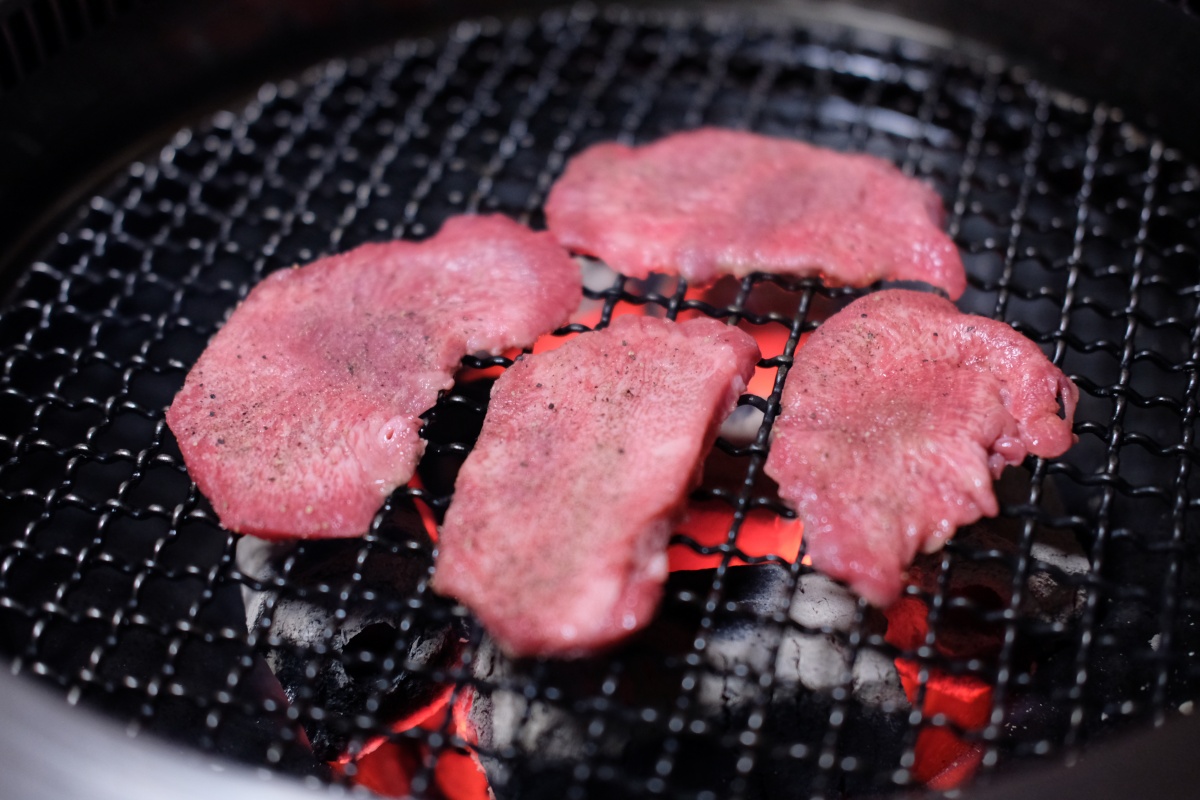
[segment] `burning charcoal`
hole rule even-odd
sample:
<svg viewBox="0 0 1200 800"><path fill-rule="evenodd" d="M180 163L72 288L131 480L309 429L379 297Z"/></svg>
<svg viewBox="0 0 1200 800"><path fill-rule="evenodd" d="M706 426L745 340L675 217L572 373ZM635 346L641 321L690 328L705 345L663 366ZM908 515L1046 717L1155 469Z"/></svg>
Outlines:
<svg viewBox="0 0 1200 800"><path fill-rule="evenodd" d="M787 784L787 795L799 793L821 773L816 764L821 737L836 704L843 720L841 740L847 753L878 754L899 763L905 741L901 733L908 705L892 662L864 647L851 662L846 633L853 623L857 601L842 587L817 575L805 575L793 599L788 571L777 565L732 567L724 572L723 604L715 613L698 669L688 664L714 574L710 569L672 573L661 612L649 628L606 656L575 661L512 660L485 637L470 662L477 685L465 708L467 728L475 734L479 756L496 798L560 798L574 784L585 785L589 798L624 797L629 793L615 775L642 782L653 775L661 753L674 753L673 783L726 792L743 792L748 797L770 797ZM737 764L750 718L762 712L767 719L765 742L782 745L760 755L767 763L744 788ZM773 653L777 653L774 689L765 698L758 679L769 673ZM668 722L683 707L689 720L681 733ZM831 690L846 685L852 696L837 703ZM776 751L795 753L798 748L812 757L778 756ZM867 627L882 626L882 619L869 616ZM790 607L790 621L772 616ZM684 691L689 675L698 677L695 687ZM638 709L636 717L618 710Z"/></svg>
<svg viewBox="0 0 1200 800"><path fill-rule="evenodd" d="M1052 529L1039 525L1034 527L1030 553L1036 562L1027 579L1021 611L1025 615L1050 623L1064 623L1077 616L1086 598L1086 592L1081 579L1091 571L1091 564L1072 531ZM984 519L959 531L953 540L955 549L963 553L998 553L1003 557L978 560L956 559L951 571L949 591L952 596L988 590L1003 604L1011 596L1013 576L1012 567L1020 551L1024 530L1023 520L1002 516ZM996 484L996 494L1003 507L1028 502L1030 476L1026 470L1009 469ZM910 570L910 581L931 593L937 593L939 554L919 556ZM1044 505L1054 510L1058 505L1054 485L1048 481L1044 486Z"/></svg>
<svg viewBox="0 0 1200 800"><path fill-rule="evenodd" d="M439 673L457 661L465 639L462 621L451 614L448 604L423 589L432 561L432 546L413 510L398 513L376 541L340 540L275 543L247 537L238 542L238 569L266 587L262 592L244 586L247 625L267 644L266 658L292 704L299 709L317 757L332 761L369 736L380 735L443 697L448 688Z"/></svg>
<svg viewBox="0 0 1200 800"><path fill-rule="evenodd" d="M640 724L627 718L609 719L582 708L594 698L615 694L614 707L644 708L657 719L665 719L686 673L681 655L688 651L698 623L694 610L669 601L682 573L674 573L668 581L666 603L650 626L607 655L575 660L511 659L485 634L470 661L472 674L477 681L466 709L466 726L474 735L477 753L497 800L565 797L577 763L623 763L628 753L657 752L663 734L657 726ZM591 798L626 796L600 785L588 793ZM631 676L610 686L610 677L616 673ZM536 686L541 690L535 695L528 690ZM670 612L683 610L682 619Z"/></svg>
<svg viewBox="0 0 1200 800"><path fill-rule="evenodd" d="M1072 531L1035 529L1035 536L1031 549L1031 555L1036 561L1056 568L1064 575L1079 582L1066 582L1046 571L1038 571L1028 578L1029 597L1034 604L1034 612L1043 619L1053 622L1065 622L1077 616L1086 600L1084 580L1091 572L1091 563Z"/></svg>
<svg viewBox="0 0 1200 800"><path fill-rule="evenodd" d="M745 585L731 584L726 603L747 617L715 628L703 658L713 671L702 681L701 696L708 705L737 704L752 700L758 677L767 673L771 657L775 653L775 694L790 696L801 690L828 691L841 686L849 686L856 701L888 710L907 708L908 704L892 660L880 652L863 648L853 658L846 636L854 624L858 600L848 589L822 574L808 573L801 576L793 591L788 571L777 565L764 565L743 573L753 578ZM882 634L887 623L872 608L868 612L868 632ZM767 620L785 608L793 625L772 624Z"/></svg>
<svg viewBox="0 0 1200 800"><path fill-rule="evenodd" d="M565 795L566 766L588 757L587 717L575 714L560 704L529 697L523 685L533 685L533 662L514 661L505 656L491 639L485 635L474 656L471 672L485 685L474 691L466 721L476 740L478 756L496 798L529 797L521 788L524 784L541 785L547 798ZM580 661L571 664L586 673L583 678L591 684L602 674L603 668L598 662ZM592 746L612 754L613 742L599 741ZM553 776L544 773L551 770L561 773ZM526 771L542 775L526 777Z"/></svg>
<svg viewBox="0 0 1200 800"><path fill-rule="evenodd" d="M866 705L888 710L906 709L908 704L892 659L876 649L861 648L852 659L845 635L851 631L855 619L857 599L846 587L819 573L810 573L801 577L792 601L789 614L792 620L813 633L809 634L789 628L782 643L777 666L777 679L782 687L793 685L792 676L810 690L827 690L849 683L853 697ZM882 616L873 608L867 610L866 633L882 634L886 624Z"/></svg>

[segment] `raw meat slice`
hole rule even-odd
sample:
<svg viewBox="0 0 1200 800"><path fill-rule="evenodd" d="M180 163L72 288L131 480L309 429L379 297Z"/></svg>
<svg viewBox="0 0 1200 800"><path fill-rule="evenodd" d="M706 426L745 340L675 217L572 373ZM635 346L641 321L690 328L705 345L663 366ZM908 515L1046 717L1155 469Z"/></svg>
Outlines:
<svg viewBox="0 0 1200 800"><path fill-rule="evenodd" d="M464 354L529 345L541 334L565 322L582 298L579 266L545 233L535 233L499 215L450 218L438 235L422 243L372 244L304 266L273 273L256 286L204 350L166 415L191 475L228 529L269 538L345 537L364 534L387 496L410 477L423 450L419 415L434 405L438 392L448 388Z"/></svg>
<svg viewBox="0 0 1200 800"><path fill-rule="evenodd" d="M480 438L462 467L440 537L433 588L467 604L509 655L578 656L601 648L646 625L656 609L667 572L667 545L673 523L699 477L702 460L714 440L721 420L732 410L759 360L759 350L749 334L707 318L676 324L666 320L631 316L618 318L609 328L584 334L553 351L520 359L496 381Z"/></svg>
<svg viewBox="0 0 1200 800"><path fill-rule="evenodd" d="M813 566L847 583L870 602L884 607L900 594L904 571L918 551L935 552L958 527L999 512L992 482L1006 465L1020 463L1028 453L1044 457L1060 456L1074 442L1071 423L1079 392L1073 383L1029 340L1004 323L959 312L950 302L929 294L894 289L862 297L826 321L797 353L786 383L765 471L780 484L780 497L799 512Z"/></svg>
<svg viewBox="0 0 1200 800"><path fill-rule="evenodd" d="M677 273L699 285L727 274L742 276L757 272L820 277L830 285L866 286L880 280L918 280L942 288L956 300L966 287L965 269L954 243L941 228L945 214L940 197L927 185L904 175L888 162L866 154L844 154L800 142L729 130L705 129L677 134L635 149L618 143L597 144L573 158L552 189L545 210L549 228L568 249L599 258L624 275L642 278L653 272Z"/></svg>

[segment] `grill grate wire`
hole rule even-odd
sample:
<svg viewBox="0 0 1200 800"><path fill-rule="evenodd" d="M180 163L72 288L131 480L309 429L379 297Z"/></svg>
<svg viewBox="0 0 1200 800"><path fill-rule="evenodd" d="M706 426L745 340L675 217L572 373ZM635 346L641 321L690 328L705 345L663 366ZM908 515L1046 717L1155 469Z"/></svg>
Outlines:
<svg viewBox="0 0 1200 800"><path fill-rule="evenodd" d="M954 542L933 560L934 591L910 590L929 605L929 634L915 650L896 652L860 603L847 630L804 630L778 607L756 619L778 650L785 630L825 634L845 646L852 662L875 650L919 664L915 707L895 717L883 750L864 744L866 717L849 678L804 706L806 725L780 726L775 670L757 673L748 708L722 726L700 700L712 640L732 618L740 561L782 565L793 588L809 568L744 551L741 529L752 510L785 513L759 475L784 378L801 336L856 293L763 276L747 277L718 298L676 282L615 281L587 289L603 324L632 306L669 317L703 314L787 338L762 364L776 371L771 395L742 397L762 421L749 443L718 442L735 477L702 485L697 497L727 504L733 521L717 546L678 537L683 546L718 558L699 586L670 595L664 615L692 619L688 642L659 658L669 690L646 702L637 657L622 652L581 665L536 665L495 680L521 694L525 730L547 709L568 710L589 734L561 777L562 796L758 796L782 785L797 797L912 791L921 731L944 728L981 747L983 775L1064 753L1125 724L1160 721L1193 702L1197 686L1197 371L1200 349L1196 221L1200 203L1197 168L1106 105L1064 96L997 59L821 23L798 25L581 8L528 20L463 24L442 39L406 41L378 55L330 63L298 79L265 85L248 104L184 130L94 194L17 279L0 322L0 491L6 511L0 538L0 648L20 671L37 675L131 724L258 764L336 779L306 751L298 727L325 713L310 693L285 699L265 668L264 653L281 646L316 664L351 658L335 649L333 629L303 646L281 643L266 623L247 631L240 594L245 587L281 599L312 596L343 612L364 588L365 565L421 546L386 526L415 501L440 514L486 403L465 384L440 401L427 422L426 487L397 492L354 553L355 570L315 586L294 580L295 559L270 580L239 568L237 545L190 483L162 413L195 358L232 306L268 272L374 239L429 236L450 213L498 211L541 227L540 204L571 153L600 140L642 141L701 123L742 127L885 156L940 189L971 278L960 308L1009 321L1043 347L1082 388L1075 448L1060 460L1031 462L1025 496L1003 507L1022 532L1015 553ZM983 678L995 687L986 723L977 731L920 708L939 672ZM439 727L396 733L368 714L354 732L428 747L412 791L434 797L437 760L466 741L448 715ZM1022 612L1033 580L1047 576L1084 593L1078 617L1048 622ZM363 667L404 660L416 625L443 612L423 581L412 589L397 638ZM959 570L1000 564L1011 571L1010 591L991 603L950 591ZM962 616L999 634L999 650L987 658L946 656L942 645ZM1034 540L1045 529L1073 534L1092 566L1080 576L1040 559ZM461 667L430 670L460 696L473 684L482 649L476 630ZM520 766L510 787L516 795L538 794ZM632 735L642 752L612 752L607 740ZM532 755L510 746L497 754L516 763ZM499 357L468 361L473 368L510 363ZM531 771L562 769L533 759Z"/></svg>

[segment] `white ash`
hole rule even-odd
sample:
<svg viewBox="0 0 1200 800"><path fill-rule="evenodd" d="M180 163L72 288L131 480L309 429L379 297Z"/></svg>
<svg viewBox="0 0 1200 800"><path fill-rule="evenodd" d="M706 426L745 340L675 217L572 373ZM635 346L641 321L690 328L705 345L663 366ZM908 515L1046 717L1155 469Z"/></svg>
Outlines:
<svg viewBox="0 0 1200 800"><path fill-rule="evenodd" d="M764 415L762 411L750 405L743 405L735 408L722 423L719 430L719 436L731 444L738 447L746 447L753 443L756 439L763 422Z"/></svg>
<svg viewBox="0 0 1200 800"><path fill-rule="evenodd" d="M585 289L594 292L602 292L612 287L619 276L619 274L602 261L594 258L583 256L577 256L575 260L580 265L583 285Z"/></svg>
<svg viewBox="0 0 1200 800"><path fill-rule="evenodd" d="M571 713L563 705L527 695L522 689L531 679L524 666L507 658L486 635L476 650L472 663L472 674L479 682L479 688L473 689L468 721L476 737L476 754L494 790L501 792L512 782L512 765L515 757L531 757L543 762L574 762L582 759L589 740L585 717ZM618 747L617 743L600 741L596 744L613 754Z"/></svg>
<svg viewBox="0 0 1200 800"><path fill-rule="evenodd" d="M858 702L887 711L908 708L908 702L891 658L878 651L862 645L856 651L850 647L848 634L856 625L858 600L848 589L822 574L808 573L801 576L789 598L789 572L778 565L763 565L758 568L762 577L759 591L741 604L741 611L748 611L761 620L718 626L710 638L702 656L708 669L700 682L699 695L705 707L737 707L758 699L762 681L773 676L773 694L777 699L803 691L826 692L844 686ZM769 621L787 606L787 621L777 623ZM867 623L871 630L882 634L882 620Z"/></svg>
<svg viewBox="0 0 1200 800"><path fill-rule="evenodd" d="M888 657L863 644L855 652L848 644L853 626L862 625L862 634L882 633L886 622L878 611L865 607L861 616L849 591L820 575L804 575L797 591L787 568L766 564L732 567L724 572L723 604L712 617L713 627L702 627L704 600L715 576L712 570L674 572L669 579L661 612L648 628L608 654L574 660L509 660L485 635L472 660L467 720L477 742L477 755L497 798L565 796L580 765L601 764L643 769L645 754L658 752L671 740L680 760L699 759L718 781L731 778L736 759L726 762L706 749L717 739L741 735L758 712L765 715L767 728L785 736L815 720L826 720L835 703L833 687L843 687L851 696L838 701L846 717L845 735L885 751L894 742L909 706ZM667 724L680 709L686 709L686 730L706 735L680 738ZM798 780L805 779L807 763L797 762ZM693 645L703 629L705 645L697 651ZM778 779L786 784L796 776L786 770ZM694 653L702 659L698 665L689 665Z"/></svg>

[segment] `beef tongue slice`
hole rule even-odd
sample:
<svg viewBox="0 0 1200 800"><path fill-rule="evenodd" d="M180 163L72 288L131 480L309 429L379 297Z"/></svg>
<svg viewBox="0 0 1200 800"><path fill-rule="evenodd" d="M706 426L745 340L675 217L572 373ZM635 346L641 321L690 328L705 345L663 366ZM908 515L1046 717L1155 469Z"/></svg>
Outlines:
<svg viewBox="0 0 1200 800"><path fill-rule="evenodd" d="M667 570L666 548L670 532L722 420L733 408L760 356L750 335L707 318L680 323L626 315L601 331L583 334L558 349L519 360L496 382L480 438L461 469L440 539L434 589L464 601L509 655L578 655L604 647L647 624L657 606Z"/></svg>
<svg viewBox="0 0 1200 800"><path fill-rule="evenodd" d="M929 185L905 175L889 162L867 154L845 154L798 141L739 131L709 128L672 135L637 148L611 142L595 145L574 158L553 188L546 206L547 225L568 249L601 259L622 274L642 278L653 272L676 273L699 285L728 274L743 276L756 272L820 278L828 284L862 287L882 280L922 282L942 289L955 299L966 289L965 269L954 243L941 228L945 214L941 198Z"/></svg>
<svg viewBox="0 0 1200 800"><path fill-rule="evenodd" d="M888 290L863 297L828 319L798 351L787 379L765 471L780 484L780 496L803 518L806 547L815 567L846 582L869 601L885 606L900 594L905 569L919 551L933 552L959 527L999 512L992 482L1006 465L1020 464L1027 454L1053 458L1073 444L1072 418L1079 390L1032 342L1003 322L962 313L940 296L903 290Z"/></svg>
<svg viewBox="0 0 1200 800"><path fill-rule="evenodd" d="M418 435L421 414L434 405L438 392L449 388L463 355L529 345L541 334L565 322L582 298L578 265L550 237L498 216L453 217L435 237L420 243L398 242L368 245L300 267L275 272L254 288L203 352L166 415L191 475L228 529L269 538L345 537L364 534L388 494L410 478L425 445Z"/></svg>

